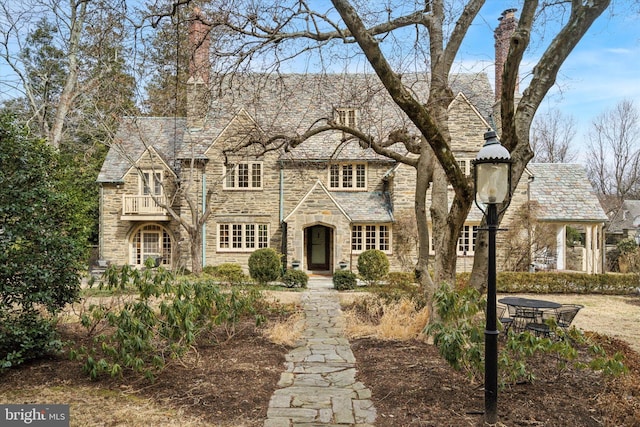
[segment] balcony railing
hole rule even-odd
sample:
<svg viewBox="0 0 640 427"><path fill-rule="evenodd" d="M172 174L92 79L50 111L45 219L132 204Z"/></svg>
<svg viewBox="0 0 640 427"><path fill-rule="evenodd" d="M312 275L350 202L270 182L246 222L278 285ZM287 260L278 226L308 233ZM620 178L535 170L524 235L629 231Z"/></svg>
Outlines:
<svg viewBox="0 0 640 427"><path fill-rule="evenodd" d="M167 215L167 211L158 205L150 195L123 195L123 215ZM163 196L154 196L160 203L166 204L166 198Z"/></svg>

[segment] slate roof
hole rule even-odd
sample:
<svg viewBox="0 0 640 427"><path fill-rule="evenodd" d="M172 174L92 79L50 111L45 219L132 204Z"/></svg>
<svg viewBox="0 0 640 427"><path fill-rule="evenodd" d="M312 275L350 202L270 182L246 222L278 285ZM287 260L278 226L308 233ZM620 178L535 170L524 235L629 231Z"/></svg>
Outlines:
<svg viewBox="0 0 640 427"><path fill-rule="evenodd" d="M321 118L332 118L336 108L356 108L358 127L364 132L377 138L385 138L391 130L403 127L412 130L413 126L395 104L374 74L235 74L225 79L221 89L214 94L204 130L186 129L186 118L128 117L123 119L116 136L116 142L108 154L98 178L98 182L121 182L131 163L137 159L147 147L152 146L163 156L169 165L173 165L174 159L200 157L235 115L243 109L255 120L258 128L268 136L281 133L289 135L293 132L304 133ZM316 135L289 152L281 154L283 159L296 160L324 160L331 159L350 160L391 161L369 149L363 150L354 142L343 144L341 131ZM454 93L462 92L484 117L488 118L492 110L493 95L486 73L451 75L450 80ZM424 102L428 94L428 74L414 73L401 76L405 86Z"/></svg>
<svg viewBox="0 0 640 427"><path fill-rule="evenodd" d="M625 200L612 219L607 229L607 233L623 233L623 230L636 229L640 220L640 200Z"/></svg>
<svg viewBox="0 0 640 427"><path fill-rule="evenodd" d="M542 163L532 163L527 166L534 178L530 185L530 200L539 202L540 212L538 219L543 221L574 222L606 222L608 218L601 206L593 188L582 165L576 164Z"/></svg>
<svg viewBox="0 0 640 427"><path fill-rule="evenodd" d="M114 142L107 155L97 179L98 182L122 182L125 174L131 168L132 162L136 162L149 147L153 147L165 160L168 164L172 165L175 143L183 139L186 121L182 118L146 117L124 117L116 134Z"/></svg>
<svg viewBox="0 0 640 427"><path fill-rule="evenodd" d="M387 198L383 192L332 192L331 195L342 208L353 222L388 223L394 221Z"/></svg>

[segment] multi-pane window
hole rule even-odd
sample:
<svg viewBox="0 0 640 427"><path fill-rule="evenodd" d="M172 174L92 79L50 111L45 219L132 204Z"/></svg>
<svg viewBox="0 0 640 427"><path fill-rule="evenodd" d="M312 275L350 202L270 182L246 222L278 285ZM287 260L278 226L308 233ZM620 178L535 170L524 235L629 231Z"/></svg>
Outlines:
<svg viewBox="0 0 640 427"><path fill-rule="evenodd" d="M146 225L140 229L132 236L131 243L131 264L138 267L144 266L145 262L148 258L161 258L161 264L167 266L171 265L172 255L172 244L171 237L165 229L157 225Z"/></svg>
<svg viewBox="0 0 640 427"><path fill-rule="evenodd" d="M333 189L366 189L366 165L359 163L357 164L331 164L330 169L329 186Z"/></svg>
<svg viewBox="0 0 640 427"><path fill-rule="evenodd" d="M386 252L391 252L391 240L390 227L387 225L352 225L352 250L355 252L360 252L371 249L377 249Z"/></svg>
<svg viewBox="0 0 640 427"><path fill-rule="evenodd" d="M457 160L457 162L461 170L465 175L466 176L471 176L472 170L472 164L470 159L460 159L462 160Z"/></svg>
<svg viewBox="0 0 640 427"><path fill-rule="evenodd" d="M262 163L258 162L241 162L237 164L230 164L226 166L225 171L226 177L224 181L224 188L229 189L262 189Z"/></svg>
<svg viewBox="0 0 640 427"><path fill-rule="evenodd" d="M268 247L268 224L218 224L218 248L223 251L252 251L256 249L264 248Z"/></svg>
<svg viewBox="0 0 640 427"><path fill-rule="evenodd" d="M140 180L140 187L142 195L154 195L158 196L162 195L162 172L158 171L143 171Z"/></svg>
<svg viewBox="0 0 640 427"><path fill-rule="evenodd" d="M355 128L357 125L357 120L356 109L352 108L337 108L335 112L337 113L335 118L337 123L346 126Z"/></svg>
<svg viewBox="0 0 640 427"><path fill-rule="evenodd" d="M474 254L478 225L464 225L461 231L460 236L458 240L458 255L472 255Z"/></svg>

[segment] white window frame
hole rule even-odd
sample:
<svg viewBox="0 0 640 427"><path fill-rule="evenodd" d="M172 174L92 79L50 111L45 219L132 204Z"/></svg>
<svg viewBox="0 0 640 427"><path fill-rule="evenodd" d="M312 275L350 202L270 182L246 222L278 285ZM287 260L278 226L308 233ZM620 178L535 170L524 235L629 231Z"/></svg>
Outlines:
<svg viewBox="0 0 640 427"><path fill-rule="evenodd" d="M464 158L462 159L458 159L457 162L465 176L469 177L472 173L472 163L471 163L473 159L468 158Z"/></svg>
<svg viewBox="0 0 640 427"><path fill-rule="evenodd" d="M468 244L470 249L466 253L467 256L473 256L475 253L475 247L477 239L477 234L480 223L465 223L457 240L456 241L456 252L457 256L465 256L464 245L465 247L464 239L469 238L469 233L471 230L471 240ZM432 225L429 222L429 255L435 255L435 250Z"/></svg>
<svg viewBox="0 0 640 427"><path fill-rule="evenodd" d="M458 256L469 256L474 255L475 251L475 247L477 239L477 235L479 224L475 223L465 223L461 231L456 243L456 250Z"/></svg>
<svg viewBox="0 0 640 427"><path fill-rule="evenodd" d="M377 249L382 251L387 254L392 254L392 229L391 224L353 224L351 227L351 248L353 253L356 254L363 252L370 249Z"/></svg>
<svg viewBox="0 0 640 427"><path fill-rule="evenodd" d="M217 223L217 250L220 252L252 252L258 249L269 247L269 225L265 223Z"/></svg>
<svg viewBox="0 0 640 427"><path fill-rule="evenodd" d="M172 265L173 247L173 243L172 238L168 231L162 226L155 224L148 224L138 228L135 233L131 235L130 244L130 265L139 268L144 267L147 258L159 256L162 257L160 265L169 267ZM145 247L145 236L151 236L155 234L158 239L158 251L152 252L146 252Z"/></svg>
<svg viewBox="0 0 640 427"><path fill-rule="evenodd" d="M141 175L139 175L139 195L152 195L151 189L153 189L153 195L158 196L163 196L163 183L164 175L162 170L154 170L150 169L148 170L141 170Z"/></svg>
<svg viewBox="0 0 640 427"><path fill-rule="evenodd" d="M368 171L367 164L362 162L351 162L349 163L331 163L328 169L328 189L335 191L367 191L367 177ZM351 173L347 173L349 169ZM333 173L337 170L337 174Z"/></svg>
<svg viewBox="0 0 640 427"><path fill-rule="evenodd" d="M353 108L340 107L335 109L335 122L341 125L353 128L356 128L358 123L358 113L357 109Z"/></svg>
<svg viewBox="0 0 640 427"><path fill-rule="evenodd" d="M255 190L263 190L264 174L264 166L262 161L242 161L224 167L223 172L223 189L228 190L236 190L240 191ZM246 180L246 186L240 186L241 182L241 171ZM260 180L256 185L256 178Z"/></svg>

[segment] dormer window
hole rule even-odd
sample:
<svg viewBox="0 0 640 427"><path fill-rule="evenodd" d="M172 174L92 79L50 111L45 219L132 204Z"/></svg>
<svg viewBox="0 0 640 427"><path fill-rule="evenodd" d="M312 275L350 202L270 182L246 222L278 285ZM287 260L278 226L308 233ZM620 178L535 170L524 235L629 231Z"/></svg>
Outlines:
<svg viewBox="0 0 640 427"><path fill-rule="evenodd" d="M354 128L357 126L357 118L356 109L352 108L336 108L335 113L335 120L338 124Z"/></svg>
<svg viewBox="0 0 640 427"><path fill-rule="evenodd" d="M330 189L355 190L366 190L366 165L363 163L341 163L339 164L332 164L330 168L329 185Z"/></svg>

